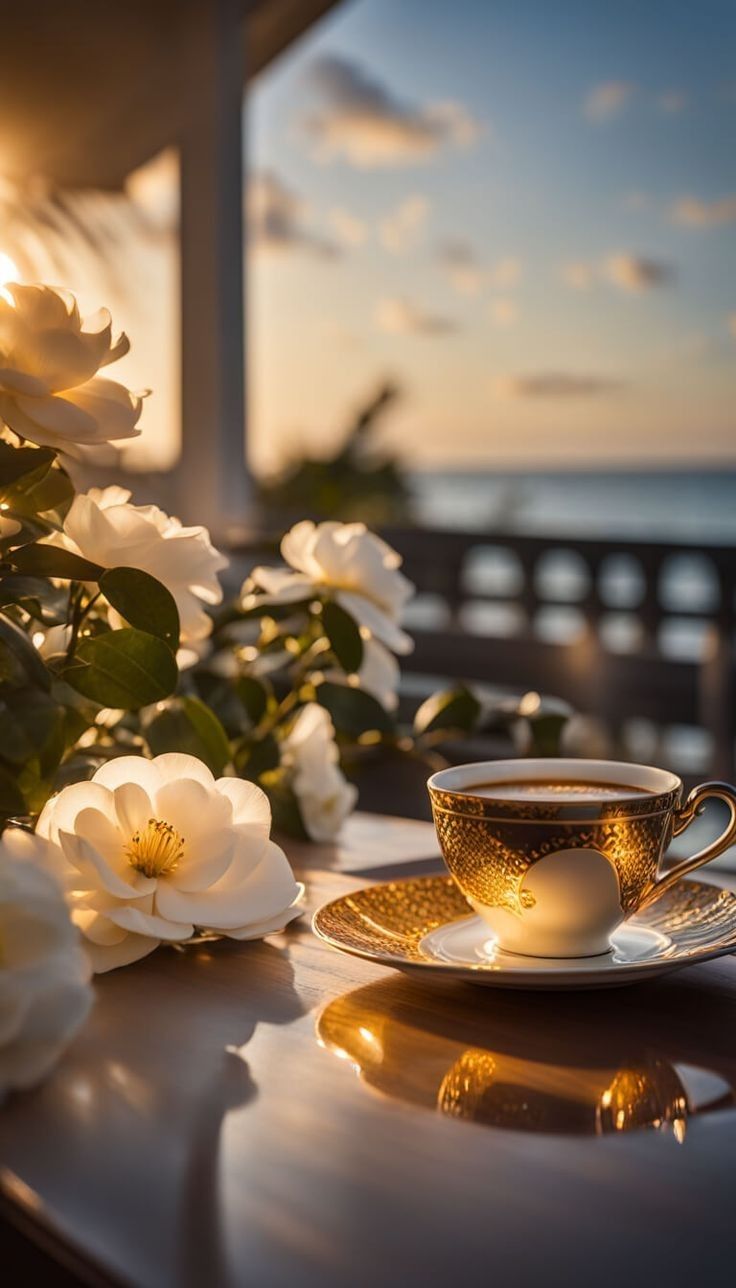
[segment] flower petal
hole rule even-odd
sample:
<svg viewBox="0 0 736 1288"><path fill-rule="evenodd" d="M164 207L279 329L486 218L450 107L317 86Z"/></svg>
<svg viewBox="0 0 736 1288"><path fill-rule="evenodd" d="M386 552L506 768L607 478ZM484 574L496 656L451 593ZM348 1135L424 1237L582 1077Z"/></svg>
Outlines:
<svg viewBox="0 0 736 1288"><path fill-rule="evenodd" d="M136 934L159 936L158 939L176 942L191 937L194 927L190 924L176 922L155 914L147 913L131 906L120 906L111 909L108 914L109 919L122 928Z"/></svg>
<svg viewBox="0 0 736 1288"><path fill-rule="evenodd" d="M160 939L137 934L127 934L119 944L112 946L104 946L85 942L85 950L95 973L105 973L113 969L130 964L145 957L154 951L160 944Z"/></svg>
<svg viewBox="0 0 736 1288"><path fill-rule="evenodd" d="M270 834L272 815L270 802L264 791L255 784L246 780L231 778L219 778L216 783L216 790L230 801L232 808L232 820L240 829L247 827L267 838Z"/></svg>
<svg viewBox="0 0 736 1288"><path fill-rule="evenodd" d="M301 905L305 887L298 882L298 893L294 902L274 916L261 922L222 931L227 937L241 941L251 940L261 938L284 929L286 925L295 919L303 915L304 909Z"/></svg>
<svg viewBox="0 0 736 1288"><path fill-rule="evenodd" d="M162 783L171 782L184 778L197 781L207 788L212 790L215 782L214 777L206 765L198 758L187 754L172 752L157 756L151 763L156 767Z"/></svg>
<svg viewBox="0 0 736 1288"><path fill-rule="evenodd" d="M149 760L142 756L122 756L107 762L95 772L92 783L113 791L124 784L133 783L137 784L145 790L151 799L155 798L155 793L162 784L163 779L157 767L157 760Z"/></svg>
<svg viewBox="0 0 736 1288"><path fill-rule="evenodd" d="M350 591L338 591L335 597L337 602L374 636L395 653L404 655L412 652L414 645L413 640L375 604L364 596Z"/></svg>
<svg viewBox="0 0 736 1288"><path fill-rule="evenodd" d="M136 888L135 878L139 876L131 866L129 869L131 880L129 881L114 871L92 844L82 836L66 831L60 831L59 838L66 857L79 871L84 881L88 881L94 886L100 885L110 894L124 900L141 897L149 892L150 887L147 882L145 889Z"/></svg>
<svg viewBox="0 0 736 1288"><path fill-rule="evenodd" d="M230 866L237 841L236 835L231 829L213 833L198 842L191 859L187 856L179 867L165 877L166 882L187 893L201 892L216 884L225 874Z"/></svg>
<svg viewBox="0 0 736 1288"><path fill-rule="evenodd" d="M292 871L282 850L274 842L269 842L260 861L254 869L249 867L247 856L236 854L226 876L218 885L198 894L186 894L163 882L159 884L156 899L157 906L162 915L177 920L190 919L196 926L207 926L219 929L238 928L262 922L293 902L298 892Z"/></svg>
<svg viewBox="0 0 736 1288"><path fill-rule="evenodd" d="M114 801L106 785L99 781L99 770L94 780L71 784L49 800L44 807L36 825L36 834L58 843L60 830L73 831L77 815L84 809L93 808L110 817L114 817Z"/></svg>
<svg viewBox="0 0 736 1288"><path fill-rule="evenodd" d="M154 814L152 802L147 792L138 782L125 782L115 788L113 793L115 808L119 826L125 840L129 840L136 832L145 827L148 821Z"/></svg>

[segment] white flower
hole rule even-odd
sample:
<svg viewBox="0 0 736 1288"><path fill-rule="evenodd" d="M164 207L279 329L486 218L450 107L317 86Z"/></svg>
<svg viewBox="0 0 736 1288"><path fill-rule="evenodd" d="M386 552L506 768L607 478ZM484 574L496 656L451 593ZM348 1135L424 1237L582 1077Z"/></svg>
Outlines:
<svg viewBox="0 0 736 1288"><path fill-rule="evenodd" d="M328 712L317 703L309 703L301 709L283 745L284 763L291 771L291 785L297 797L302 818L307 832L313 841L328 842L334 839L345 820L355 807L358 793L355 786L347 782L339 767L339 753L334 737L334 729Z"/></svg>
<svg viewBox="0 0 736 1288"><path fill-rule="evenodd" d="M119 487L103 488L75 496L64 522L64 534L49 539L49 544L63 544L65 548L107 568L127 566L147 572L166 586L175 599L180 617L182 643L189 644L207 636L211 629L211 622L201 603L212 605L221 603L223 595L217 574L228 565L228 560L213 547L206 527L185 527L155 506L137 506L129 503L130 492Z"/></svg>
<svg viewBox="0 0 736 1288"><path fill-rule="evenodd" d="M300 891L283 851L270 840L271 812L267 797L256 785L234 778L216 779L198 758L172 752L149 760L134 755L113 759L96 771L93 780L67 786L43 808L36 833L52 843L48 853L66 889L74 920L82 932L95 971L105 971L137 960L153 951L162 942L187 940L197 927L238 939L258 938L282 928L299 913Z"/></svg>
<svg viewBox="0 0 736 1288"><path fill-rule="evenodd" d="M323 522L317 525L306 520L295 525L284 537L281 544L281 555L294 571L259 567L252 572L252 581L267 594L260 602L288 603L306 599L327 590L335 591L334 598L364 629L365 633L381 641L396 653L409 653L413 646L410 637L398 625L403 607L414 591L412 584L399 570L401 558L391 547L360 523Z"/></svg>
<svg viewBox="0 0 736 1288"><path fill-rule="evenodd" d="M35 443L66 451L76 445L92 446L137 436L142 402L119 383L97 376L98 370L126 354L130 344L123 334L113 344L110 314L104 309L82 322L76 300L72 294L46 286L12 284L0 296L0 416L15 433Z"/></svg>
<svg viewBox="0 0 736 1288"><path fill-rule="evenodd" d="M7 830L0 843L0 1101L11 1088L26 1088L39 1082L54 1065L87 1016L92 1000L89 964L80 947L79 936L70 919L63 892L52 876L37 861L45 846L27 831Z"/></svg>

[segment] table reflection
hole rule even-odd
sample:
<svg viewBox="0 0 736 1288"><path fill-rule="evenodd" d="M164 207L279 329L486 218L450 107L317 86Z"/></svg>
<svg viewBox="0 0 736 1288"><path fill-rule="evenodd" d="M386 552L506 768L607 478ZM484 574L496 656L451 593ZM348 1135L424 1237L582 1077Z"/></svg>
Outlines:
<svg viewBox="0 0 736 1288"><path fill-rule="evenodd" d="M736 1069L733 1060L716 1057L716 1068L709 1063L706 1043L692 1060L687 1040L674 1041L668 1021L653 1017L639 1039L629 1010L620 1003L600 1009L594 1029L588 1026L585 1003L581 1014L568 1004L539 1006L539 999L466 1000L466 993L436 994L434 1008L426 992L394 981L371 985L338 998L323 1010L316 1024L319 1043L350 1065L366 1084L394 1098L458 1119L492 1128L552 1134L600 1136L642 1129L661 1131L683 1144L692 1118L733 1106Z"/></svg>

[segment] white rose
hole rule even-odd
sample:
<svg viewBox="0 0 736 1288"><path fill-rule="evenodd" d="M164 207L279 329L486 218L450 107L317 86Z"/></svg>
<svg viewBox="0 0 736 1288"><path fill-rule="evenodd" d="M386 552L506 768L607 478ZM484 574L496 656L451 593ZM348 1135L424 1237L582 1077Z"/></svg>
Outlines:
<svg viewBox="0 0 736 1288"><path fill-rule="evenodd" d="M339 753L334 736L334 729L328 712L317 703L309 703L301 709L283 745L283 762L291 772L291 785L297 797L303 822L311 840L327 843L335 838L345 820L354 809L358 795L357 788L346 780L339 767Z"/></svg>
<svg viewBox="0 0 736 1288"><path fill-rule="evenodd" d="M328 590L334 591L334 598L364 629L364 633L381 641L396 653L409 653L413 646L411 639L398 625L403 607L414 591L412 584L399 570L401 559L398 553L361 523L324 522L316 525L309 520L295 525L284 537L281 544L281 555L294 571L259 567L252 572L252 581L266 593L265 602L283 603L296 602Z"/></svg>
<svg viewBox="0 0 736 1288"><path fill-rule="evenodd" d="M62 544L65 548L107 568L126 566L143 570L158 579L173 595L179 611L182 643L188 644L205 638L211 631L211 621L201 604L215 605L222 601L223 593L217 574L228 566L228 559L212 545L207 529L201 526L185 527L155 506L137 506L129 503L130 492L117 486L105 489L93 489L74 498L64 522L64 533L49 539L49 544Z"/></svg>
<svg viewBox="0 0 736 1288"><path fill-rule="evenodd" d="M270 840L271 812L267 797L256 785L234 778L216 779L196 757L171 752L151 760L136 756L117 757L98 769L91 780L66 787L43 808L36 832L53 844L50 852L96 972L106 971L142 958L162 943L190 939L196 927L239 939L259 938L282 928L299 913L300 891L283 851Z"/></svg>
<svg viewBox="0 0 736 1288"><path fill-rule="evenodd" d="M49 1072L87 1016L91 1004L90 971L58 882L37 862L45 847L33 835L13 828L0 839L0 1101L10 1089L33 1086Z"/></svg>
<svg viewBox="0 0 736 1288"><path fill-rule="evenodd" d="M12 284L0 296L0 416L15 433L35 443L64 451L137 436L142 402L119 383L96 376L98 370L125 355L130 345L123 334L113 344L110 316L106 309L82 322L74 295L46 286Z"/></svg>

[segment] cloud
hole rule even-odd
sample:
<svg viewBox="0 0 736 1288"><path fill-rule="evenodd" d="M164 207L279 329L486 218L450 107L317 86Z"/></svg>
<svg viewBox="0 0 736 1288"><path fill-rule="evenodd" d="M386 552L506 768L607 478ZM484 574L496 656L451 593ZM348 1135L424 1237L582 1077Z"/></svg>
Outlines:
<svg viewBox="0 0 736 1288"><path fill-rule="evenodd" d="M476 251L469 241L462 239L448 239L439 244L437 255L439 263L445 271L450 282L457 292L464 295L477 295L482 287L485 273Z"/></svg>
<svg viewBox="0 0 736 1288"><path fill-rule="evenodd" d="M562 277L570 288L579 291L587 291L593 286L596 274L595 265L582 261L573 261L562 266Z"/></svg>
<svg viewBox="0 0 736 1288"><path fill-rule="evenodd" d="M499 289L509 289L517 285L521 279L523 271L522 261L516 257L508 256L498 260L493 267L490 274L490 282L493 287Z"/></svg>
<svg viewBox="0 0 736 1288"><path fill-rule="evenodd" d="M316 234L304 223L309 209L305 202L272 171L262 171L250 176L247 193L248 234L250 244L256 251L281 252L300 250L326 258L333 258L339 254L339 249L335 243Z"/></svg>
<svg viewBox="0 0 736 1288"><path fill-rule="evenodd" d="M414 244L420 231L426 222L430 209L428 201L422 195L414 194L404 199L395 210L381 220L378 228L380 240L386 249L396 254L404 252Z"/></svg>
<svg viewBox="0 0 736 1288"><path fill-rule="evenodd" d="M583 104L583 113L588 120L596 124L603 124L619 116L628 105L635 91L635 87L629 83L622 81L608 81L597 85L590 90Z"/></svg>
<svg viewBox="0 0 736 1288"><path fill-rule="evenodd" d="M637 190L633 190L624 195L621 202L622 209L630 213L640 213L651 209L652 205L652 199L647 193Z"/></svg>
<svg viewBox="0 0 736 1288"><path fill-rule="evenodd" d="M437 255L440 265L444 268L451 283L458 293L466 295L476 295L484 288L507 290L514 288L520 281L523 269L522 261L517 258L510 256L500 259L490 268L485 265L474 246L464 238L446 239L439 245Z"/></svg>
<svg viewBox="0 0 736 1288"><path fill-rule="evenodd" d="M403 298L387 298L380 301L376 310L376 322L380 329L391 334L435 336L450 334L458 329L456 321L442 315L435 314L420 305Z"/></svg>
<svg viewBox="0 0 736 1288"><path fill-rule="evenodd" d="M554 372L536 372L502 377L496 384L496 392L503 397L522 399L528 398L557 399L597 397L616 393L625 388L625 383L617 378L594 374L553 371Z"/></svg>
<svg viewBox="0 0 736 1288"><path fill-rule="evenodd" d="M316 60L311 66L310 81L322 103L302 120L305 131L314 144L317 159L327 162L340 157L361 168L421 163L432 158L444 147L468 147L478 136L481 126L460 103L446 102L417 105L405 101L354 61L335 55L327 55Z"/></svg>
<svg viewBox="0 0 736 1288"><path fill-rule="evenodd" d="M689 97L685 92L677 90L669 90L658 95L656 102L659 109L662 113L669 115L676 115L682 112L687 106L689 102Z"/></svg>
<svg viewBox="0 0 736 1288"><path fill-rule="evenodd" d="M339 241L346 246L355 247L364 243L368 235L368 227L365 222L344 208L333 208L328 215L329 221Z"/></svg>
<svg viewBox="0 0 736 1288"><path fill-rule="evenodd" d="M716 227L736 222L736 193L710 202L706 202L691 196L682 197L672 206L671 215L675 223L691 227Z"/></svg>
<svg viewBox="0 0 736 1288"><path fill-rule="evenodd" d="M490 317L494 324L500 327L508 327L514 324L518 319L518 304L512 299L500 297L492 301L490 307Z"/></svg>
<svg viewBox="0 0 736 1288"><path fill-rule="evenodd" d="M604 272L611 283L623 290L638 293L671 283L674 279L675 273L672 265L664 261L638 256L628 253L620 253L610 257L604 267Z"/></svg>

